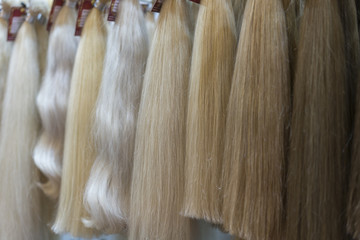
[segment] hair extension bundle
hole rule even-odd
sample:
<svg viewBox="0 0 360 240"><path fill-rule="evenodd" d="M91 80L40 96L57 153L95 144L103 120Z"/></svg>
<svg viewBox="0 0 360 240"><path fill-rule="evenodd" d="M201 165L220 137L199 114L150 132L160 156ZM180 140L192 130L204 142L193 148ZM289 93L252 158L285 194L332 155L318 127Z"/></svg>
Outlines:
<svg viewBox="0 0 360 240"><path fill-rule="evenodd" d="M161 13L151 46L145 74L135 142L135 149L131 196L130 218L129 229L130 239L145 240L184 240L189 239L189 220L179 215L182 206L184 187L185 143L185 128L188 84L190 67L191 41L187 20L186 2L182 0L164 0Z"/></svg>
<svg viewBox="0 0 360 240"><path fill-rule="evenodd" d="M242 21L245 7L247 0L232 0L232 2L234 13L236 26L237 32L237 36L239 36L241 29Z"/></svg>
<svg viewBox="0 0 360 240"><path fill-rule="evenodd" d="M245 8L243 22L240 35L236 61L228 109L225 143L223 181L224 179L223 227L232 234L249 240L280 239L283 205L282 201L284 169L288 133L290 101L290 73L288 59L288 50L285 15L283 9L281 0L248 0Z"/></svg>
<svg viewBox="0 0 360 240"><path fill-rule="evenodd" d="M49 180L41 186L46 195L52 198L58 198L60 187L63 150L66 115L70 85L70 81L78 43L78 38L74 36L77 13L75 9L76 0L67 0L66 5L62 7L52 29L49 41L49 50L47 58L47 66L43 82L39 93L37 97L37 103L43 127L43 132L34 151L34 161L37 166Z"/></svg>
<svg viewBox="0 0 360 240"><path fill-rule="evenodd" d="M4 96L6 85L6 79L8 71L9 61L13 45L13 42L11 42L7 41L8 20L10 13L11 9L11 5L10 2L3 1L1 5L2 5L2 9L0 13L0 68L0 120L1 118L2 108Z"/></svg>
<svg viewBox="0 0 360 240"><path fill-rule="evenodd" d="M344 37L337 0L306 0L304 12L300 28L299 48L295 76L291 139L288 164L287 185L287 200L286 239L298 240L333 240L346 239L345 230L345 207L346 187L347 143L350 133L350 125L349 102L346 75Z"/></svg>
<svg viewBox="0 0 360 240"><path fill-rule="evenodd" d="M0 145L0 164L2 171L0 175L0 210L1 214L0 225L0 239L5 239L20 240L27 239L32 240L45 239L46 235L45 226L42 221L41 216L41 210L42 206L40 193L35 185L39 179L39 175L33 162L31 156L36 140L39 128L39 120L36 108L36 96L40 83L40 68L38 52L38 41L34 25L35 18L39 13L46 14L47 6L44 6L42 1L36 0L30 1L30 8L27 19L21 26L16 39L10 61L7 82L1 126Z"/></svg>
<svg viewBox="0 0 360 240"><path fill-rule="evenodd" d="M237 37L231 0L202 0L197 19L192 57L186 130L185 193L183 211L185 216L203 219L215 223L222 223L222 194L221 179L223 156L227 104L230 91L235 59Z"/></svg>
<svg viewBox="0 0 360 240"><path fill-rule="evenodd" d="M85 228L82 223L81 218L88 218L88 215L83 204L83 196L86 182L88 179L92 165L96 157L96 153L92 137L91 138L92 112L94 111L102 76L103 64L106 46L106 38L107 34L102 13L102 9L107 0L99 0L95 3L96 7L92 9L86 21L84 26L76 55L71 82L66 120L65 137L62 177L58 211L55 222L52 228L56 233L68 232L74 236L89 237L94 233L94 230Z"/></svg>
<svg viewBox="0 0 360 240"><path fill-rule="evenodd" d="M117 233L125 229L128 221L130 206L130 192L137 118L139 107L143 80L148 52L148 39L143 10L137 0L122 0L119 4L116 22L109 36L107 52L105 58L103 76L96 107L93 133L98 154L91 171L84 197L85 204L91 216L86 224L108 233Z"/></svg>

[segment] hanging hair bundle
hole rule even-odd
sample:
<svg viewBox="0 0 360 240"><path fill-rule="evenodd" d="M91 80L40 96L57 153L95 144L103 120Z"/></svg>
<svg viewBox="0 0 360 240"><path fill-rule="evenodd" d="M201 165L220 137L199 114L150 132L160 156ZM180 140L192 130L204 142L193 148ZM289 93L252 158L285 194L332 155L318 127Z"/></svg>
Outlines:
<svg viewBox="0 0 360 240"><path fill-rule="evenodd" d="M195 31L194 44L192 56L186 131L186 161L185 194L183 212L185 216L203 219L215 223L222 223L222 194L221 179L227 104L230 91L235 59L237 37L231 0L202 0L198 15Z"/></svg>
<svg viewBox="0 0 360 240"><path fill-rule="evenodd" d="M59 194L60 188L61 175L63 151L66 115L70 85L70 81L78 43L78 38L74 36L77 13L75 7L77 0L67 0L66 4L61 9L52 29L49 41L49 49L47 59L47 65L43 82L39 93L37 97L37 103L43 127L43 131L35 148L33 156L36 165L49 180L41 186L45 194L52 198L57 198Z"/></svg>
<svg viewBox="0 0 360 240"><path fill-rule="evenodd" d="M41 218L41 210L42 206L40 193L35 184L39 181L39 175L33 162L31 156L36 140L39 128L39 120L36 108L36 96L40 83L40 68L38 50L38 39L34 25L34 21L39 14L47 15L47 7L41 0L32 0L30 3L30 9L26 20L21 26L16 39L10 61L4 103L1 125L0 144L0 169L2 170L0 176L0 210L1 214L0 225L0 239L5 239L20 240L27 239L32 240L45 239L46 235L45 226Z"/></svg>
<svg viewBox="0 0 360 240"><path fill-rule="evenodd" d="M289 121L290 97L290 75L288 57L288 49L285 16L281 0L248 0L245 8L243 22L241 30L233 79L228 109L225 143L223 180L224 186L223 227L232 234L248 240L280 239L280 235L283 210L283 181Z"/></svg>
<svg viewBox="0 0 360 240"><path fill-rule="evenodd" d="M4 96L6 85L6 80L8 71L9 61L13 45L13 42L11 42L7 41L8 19L10 14L11 8L12 3L6 1L2 1L2 3L0 3L1 7L0 18L0 69L0 118L1 120L1 116Z"/></svg>
<svg viewBox="0 0 360 240"><path fill-rule="evenodd" d="M116 22L109 34L108 44L112 47L107 48L101 85L96 105L93 133L98 154L93 166L87 185L84 200L91 217L87 224L107 233L117 233L125 229L128 221L130 202L130 192L134 153L136 126L143 80L148 52L148 39L143 10L137 0L122 0L119 4Z"/></svg>
<svg viewBox="0 0 360 240"><path fill-rule="evenodd" d="M185 141L185 128L188 84L190 67L191 39L187 21L186 2L182 0L164 0L158 23L151 46L145 74L135 141L135 151L131 193L130 221L129 226L129 239L145 240L189 240L189 220L179 215L182 205L184 189Z"/></svg>
<svg viewBox="0 0 360 240"><path fill-rule="evenodd" d="M107 34L102 13L102 9L107 0L98 0L87 18L84 26L76 55L71 82L66 120L65 137L62 177L58 211L52 230L57 233L68 232L74 236L87 237L92 236L94 231L83 226L81 218L89 218L83 204L83 196L85 189L85 184L88 179L92 165L96 157L96 153L92 137L91 138L92 112L94 111L102 76L103 64L106 46L106 38Z"/></svg>
<svg viewBox="0 0 360 240"><path fill-rule="evenodd" d="M346 80L346 73L344 37L337 0L306 0L304 12L300 28L299 48L295 75L293 109L291 128L292 126L287 179L287 200L286 239L299 240L333 240L346 239L345 230L345 207L346 187L347 143L349 139L350 122L348 90Z"/></svg>

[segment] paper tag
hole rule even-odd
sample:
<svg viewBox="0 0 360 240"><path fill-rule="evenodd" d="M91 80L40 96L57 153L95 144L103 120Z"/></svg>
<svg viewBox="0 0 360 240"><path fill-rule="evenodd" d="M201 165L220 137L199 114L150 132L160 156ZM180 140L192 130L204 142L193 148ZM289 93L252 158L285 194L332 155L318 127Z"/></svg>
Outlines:
<svg viewBox="0 0 360 240"><path fill-rule="evenodd" d="M47 31L50 31L52 26L56 19L61 9L65 2L64 0L54 0L52 6L50 13L48 22L47 27Z"/></svg>
<svg viewBox="0 0 360 240"><path fill-rule="evenodd" d="M162 5L164 0L156 0L156 3L155 1L154 5L152 9L152 12L160 12L162 7Z"/></svg>
<svg viewBox="0 0 360 240"><path fill-rule="evenodd" d="M20 27L25 20L26 18L26 11L25 7L13 7L12 6L8 24L8 28L7 41L14 41L16 38L16 36Z"/></svg>
<svg viewBox="0 0 360 240"><path fill-rule="evenodd" d="M195 3L200 4L201 0L190 0L190 1Z"/></svg>
<svg viewBox="0 0 360 240"><path fill-rule="evenodd" d="M118 7L120 0L112 0L111 3L109 10L108 21L115 21L116 19L118 8Z"/></svg>
<svg viewBox="0 0 360 240"><path fill-rule="evenodd" d="M82 0L79 6L78 15L76 25L75 36L80 36L83 28L85 24L86 19L90 13L90 12L94 5L95 0Z"/></svg>

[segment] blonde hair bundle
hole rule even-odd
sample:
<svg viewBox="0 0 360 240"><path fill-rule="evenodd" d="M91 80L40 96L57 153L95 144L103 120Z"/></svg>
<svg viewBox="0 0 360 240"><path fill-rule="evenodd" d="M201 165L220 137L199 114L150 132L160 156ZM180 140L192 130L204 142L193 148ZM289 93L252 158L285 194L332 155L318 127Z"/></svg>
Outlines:
<svg viewBox="0 0 360 240"><path fill-rule="evenodd" d="M135 150L131 194L129 233L129 239L145 240L184 240L189 239L189 220L179 215L182 206L184 187L185 141L185 128L188 84L190 67L191 39L187 21L187 3L182 0L165 0L162 8L151 46L145 74L139 113L135 144Z"/></svg>
<svg viewBox="0 0 360 240"><path fill-rule="evenodd" d="M215 223L222 223L222 193L221 180L224 144L224 140L227 104L231 86L235 58L237 38L234 15L231 0L202 0L197 19L192 57L186 131L186 161L185 194L183 212L185 216L203 219Z"/></svg>
<svg viewBox="0 0 360 240"><path fill-rule="evenodd" d="M15 42L9 65L1 126L0 143L0 210L1 214L0 225L0 239L5 239L20 240L27 239L31 240L46 239L47 234L46 229L41 217L42 207L41 196L36 184L39 180L39 174L32 160L32 153L36 140L39 128L39 120L36 108L36 96L40 83L40 61L38 52L40 40L36 33L34 22L39 14L46 15L48 10L41 0L32 0L30 3L30 9L26 20L21 26Z"/></svg>
<svg viewBox="0 0 360 240"><path fill-rule="evenodd" d="M71 4L77 0L68 0L65 6L62 7L52 29L49 41L49 50L47 58L47 65L46 70L40 91L37 97L37 103L43 127L43 131L35 148L33 156L36 165L49 180L41 186L46 195L52 198L58 198L60 187L63 150L65 130L66 113L70 88L70 83L78 42L78 38L74 37L75 25L77 15L74 4Z"/></svg>
<svg viewBox="0 0 360 240"><path fill-rule="evenodd" d="M122 0L119 4L116 22L109 34L108 46L105 58L102 81L96 105L93 133L98 154L93 166L87 185L84 200L91 217L87 224L107 233L115 233L123 231L127 226L130 207L130 192L134 153L136 126L143 80L148 52L148 39L143 10L137 0Z"/></svg>
<svg viewBox="0 0 360 240"><path fill-rule="evenodd" d="M347 143L349 139L350 122L348 88L346 81L346 74L344 37L337 0L306 0L300 28L299 48L295 73L293 107L287 181L287 196L286 239L299 240L333 240L346 239L345 228L345 215L346 179Z"/></svg>
<svg viewBox="0 0 360 240"><path fill-rule="evenodd" d="M281 226L283 213L283 180L285 164L290 108L290 76L285 15L281 0L247 0L240 35L228 110L225 143L223 176L224 186L223 227L232 234L249 240L280 239Z"/></svg>
<svg viewBox="0 0 360 240"><path fill-rule="evenodd" d="M80 219L89 217L83 204L83 198L86 182L88 179L92 165L96 157L96 153L92 137L91 138L92 112L94 111L100 85L103 67L103 63L106 47L106 42L107 34L101 9L106 0L96 1L96 7L92 9L86 20L82 33L75 59L71 81L66 120L64 152L59 205L55 222L52 228L55 233L68 232L74 236L89 237L93 235L94 231L85 227Z"/></svg>

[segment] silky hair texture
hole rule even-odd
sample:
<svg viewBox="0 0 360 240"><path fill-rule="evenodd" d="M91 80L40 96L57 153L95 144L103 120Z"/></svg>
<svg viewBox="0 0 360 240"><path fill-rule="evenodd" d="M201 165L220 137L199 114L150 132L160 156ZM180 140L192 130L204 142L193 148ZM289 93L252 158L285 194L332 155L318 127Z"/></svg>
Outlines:
<svg viewBox="0 0 360 240"><path fill-rule="evenodd" d="M52 29L49 41L49 50L47 58L47 65L45 74L40 91L37 97L37 106L40 114L43 130L34 151L33 157L36 165L49 180L41 186L45 194L54 199L58 197L60 191L60 187L62 163L66 115L70 85L71 76L77 48L78 44L78 38L74 37L75 25L77 14L75 9L65 5L60 11L58 16Z"/></svg>
<svg viewBox="0 0 360 240"><path fill-rule="evenodd" d="M231 0L202 0L197 19L192 57L186 131L186 161L185 194L183 212L185 216L202 219L215 223L222 223L222 193L221 180L223 157L226 116L227 105L230 91L235 59L237 38L234 15Z"/></svg>
<svg viewBox="0 0 360 240"><path fill-rule="evenodd" d="M145 240L186 240L190 238L189 228L189 220L179 215L183 201L184 185L185 145L185 130L187 95L190 67L191 39L187 23L186 2L182 0L166 0L163 5L148 58L139 113L135 144L135 151L131 195L131 201L129 231L129 239Z"/></svg>
<svg viewBox="0 0 360 240"><path fill-rule="evenodd" d="M6 80L8 71L9 61L13 45L13 42L7 40L8 19L4 16L10 14L11 8L10 10L11 6L8 2L4 2L0 5L2 5L2 9L0 13L0 68L0 120L1 118L2 109L4 97L6 85Z"/></svg>
<svg viewBox="0 0 360 240"><path fill-rule="evenodd" d="M306 0L304 13L300 28L299 49L295 74L293 109L291 125L291 136L287 180L287 196L286 239L299 240L333 240L346 239L345 228L346 169L348 154L347 143L349 139L350 120L345 58L344 37L337 0Z"/></svg>
<svg viewBox="0 0 360 240"><path fill-rule="evenodd" d="M289 122L290 98L290 74L288 58L288 49L285 16L281 0L247 0L240 36L228 110L225 142L223 179L224 183L223 227L232 234L248 240L280 239L280 235L283 212L283 181Z"/></svg>
<svg viewBox="0 0 360 240"><path fill-rule="evenodd" d="M83 198L86 182L88 179L92 165L96 157L96 153L93 140L91 136L92 117L101 81L103 67L103 63L106 47L106 38L107 34L102 13L99 9L93 8L85 22L75 59L71 81L66 121L63 165L59 205L55 223L52 228L55 233L59 233L68 232L74 236L85 237L91 237L94 233L93 229L86 228L82 223L81 218L88 218L88 215L83 204Z"/></svg>
<svg viewBox="0 0 360 240"><path fill-rule="evenodd" d="M39 127L39 118L37 113L35 100L40 83L40 68L38 50L38 38L33 24L26 21L22 24L17 35L12 54L10 59L1 125L0 144L0 210L1 214L0 225L0 239L4 239L21 240L26 239L30 240L47 239L46 229L41 217L41 211L42 205L40 193L35 183L39 180L39 174L31 158L34 145L35 145ZM46 14L47 9L43 6L41 1L32 0L30 6L30 15L35 17L39 13Z"/></svg>
<svg viewBox="0 0 360 240"><path fill-rule="evenodd" d="M107 233L117 233L125 229L128 221L130 206L130 191L137 118L139 107L143 80L148 52L148 40L144 14L138 0L122 0L119 4L116 23L109 35L108 46L105 59L102 81L96 105L93 133L98 154L91 171L87 185L84 200L91 217L87 224Z"/></svg>

